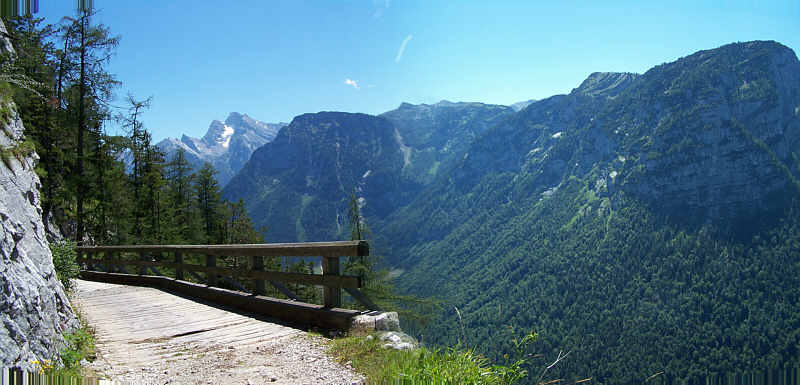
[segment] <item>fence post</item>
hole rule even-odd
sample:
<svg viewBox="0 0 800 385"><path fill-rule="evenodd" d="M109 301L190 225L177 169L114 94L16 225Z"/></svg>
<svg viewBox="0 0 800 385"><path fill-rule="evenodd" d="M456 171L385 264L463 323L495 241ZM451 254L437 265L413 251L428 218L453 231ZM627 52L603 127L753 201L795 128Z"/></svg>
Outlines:
<svg viewBox="0 0 800 385"><path fill-rule="evenodd" d="M175 273L177 281L178 280L184 280L184 274L182 264L183 266L183 257L181 253L182 252L176 251L175 254L175 262L177 265L175 269Z"/></svg>
<svg viewBox="0 0 800 385"><path fill-rule="evenodd" d="M85 259L87 267L90 270L94 270L95 268L93 264L88 261L90 261L94 258L92 258L92 253L87 251L82 251L81 254L84 259Z"/></svg>
<svg viewBox="0 0 800 385"><path fill-rule="evenodd" d="M265 280L256 278L252 281L254 281L255 294L261 295L265 295L266 291ZM252 261L253 271L264 271L264 261L263 256L253 256Z"/></svg>
<svg viewBox="0 0 800 385"><path fill-rule="evenodd" d="M114 271L112 263L112 255L108 251L104 251L103 254L103 259L105 263L105 268L106 272L111 273L115 272Z"/></svg>
<svg viewBox="0 0 800 385"><path fill-rule="evenodd" d="M325 285L323 291L324 307L328 308L337 307L341 307L341 289L338 287L333 287ZM322 263L323 276L336 276L340 275L339 258L338 256L323 256Z"/></svg>
<svg viewBox="0 0 800 385"><path fill-rule="evenodd" d="M216 286L217 280L216 272L210 272L206 271L206 283L210 286ZM212 255L206 255L206 267L216 267L216 256Z"/></svg>
<svg viewBox="0 0 800 385"><path fill-rule="evenodd" d="M138 270L138 274L141 275L146 275L146 267L145 265L141 265ZM146 252L140 252L140 261L147 261L147 255L144 253Z"/></svg>

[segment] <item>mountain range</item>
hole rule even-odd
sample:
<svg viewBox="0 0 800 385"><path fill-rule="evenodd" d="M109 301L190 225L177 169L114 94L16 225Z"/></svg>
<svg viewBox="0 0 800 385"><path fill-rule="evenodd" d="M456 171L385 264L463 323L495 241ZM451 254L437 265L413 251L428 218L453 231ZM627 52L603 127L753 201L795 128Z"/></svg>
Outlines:
<svg viewBox="0 0 800 385"><path fill-rule="evenodd" d="M253 151L274 139L278 132L287 123L265 123L254 119L245 114L231 112L225 121L213 120L209 126L207 133L200 139L183 135L180 140L173 138L167 138L158 143L157 147L163 151L169 160L180 148L184 151L187 159L195 170L208 161L217 171L216 180L223 186L242 168L249 158Z"/></svg>
<svg viewBox="0 0 800 385"><path fill-rule="evenodd" d="M783 366L797 361L800 348L800 181L800 64L792 50L776 42L753 41L704 50L642 73L594 73L569 93L508 107L476 103L406 104L378 116L333 112L299 115L270 142L257 150L222 192L229 199L243 199L256 224L266 226L268 242L342 240L349 235L346 218L348 195L355 194L373 231L373 250L400 273L395 282L402 291L441 299L445 305L437 321L408 328L432 344L466 343L497 361L513 349L508 326L541 333L536 352L555 357L561 349L574 352L552 374L562 379L592 377L594 383L640 383L658 371L682 378Z"/></svg>

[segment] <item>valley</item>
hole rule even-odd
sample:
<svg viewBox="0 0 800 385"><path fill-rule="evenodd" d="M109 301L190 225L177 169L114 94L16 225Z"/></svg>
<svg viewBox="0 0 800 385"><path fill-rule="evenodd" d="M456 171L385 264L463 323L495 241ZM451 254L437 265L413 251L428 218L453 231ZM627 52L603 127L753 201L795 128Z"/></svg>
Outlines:
<svg viewBox="0 0 800 385"><path fill-rule="evenodd" d="M573 352L557 372L560 379L592 375L600 383L634 383L660 371L682 378L784 365L796 358L800 341L800 281L798 213L800 149L800 64L791 49L774 42L753 41L701 51L642 73L594 73L570 93L536 101L517 112L508 107L471 103L406 104L378 116L329 112L297 116L274 140L257 151L222 193L228 199L243 199L256 224L267 226L268 241L309 241L346 238L346 201L353 192L363 207L378 253L385 256L386 268L403 269L395 283L405 292L442 299L443 305L436 321L412 329L434 345L468 344L498 361L512 348L508 328L537 331L542 337L536 351L549 357L561 350ZM454 306L462 312L467 341L462 341Z"/></svg>

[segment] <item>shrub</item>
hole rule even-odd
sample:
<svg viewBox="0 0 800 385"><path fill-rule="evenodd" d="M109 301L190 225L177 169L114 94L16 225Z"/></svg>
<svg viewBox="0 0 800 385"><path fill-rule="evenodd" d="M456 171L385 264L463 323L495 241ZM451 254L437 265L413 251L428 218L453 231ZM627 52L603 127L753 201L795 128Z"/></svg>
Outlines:
<svg viewBox="0 0 800 385"><path fill-rule="evenodd" d="M57 277L67 291L70 291L73 287L72 280L78 277L79 271L79 267L76 261L77 256L75 248L76 246L75 242L69 241L58 241L60 242L50 244L54 265Z"/></svg>

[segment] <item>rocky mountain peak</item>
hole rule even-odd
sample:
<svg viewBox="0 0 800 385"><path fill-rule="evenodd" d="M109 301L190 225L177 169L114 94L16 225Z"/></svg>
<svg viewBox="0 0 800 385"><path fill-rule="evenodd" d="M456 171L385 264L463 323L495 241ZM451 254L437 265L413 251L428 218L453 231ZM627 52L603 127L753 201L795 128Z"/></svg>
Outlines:
<svg viewBox="0 0 800 385"><path fill-rule="evenodd" d="M579 94L596 97L598 96L613 97L628 88L641 75L633 73L603 72L594 72L582 82L580 86L572 90L572 94Z"/></svg>
<svg viewBox="0 0 800 385"><path fill-rule="evenodd" d="M236 131L233 126L229 125L218 120L213 120L209 126L209 129L202 139L203 142L209 147L220 147L227 148L233 135Z"/></svg>
<svg viewBox="0 0 800 385"><path fill-rule="evenodd" d="M256 125L261 123L245 114L241 114L237 112L231 112L225 120L225 124L235 127L242 127Z"/></svg>
<svg viewBox="0 0 800 385"><path fill-rule="evenodd" d="M196 168L209 161L218 172L217 177L220 184L224 185L246 163L253 151L274 139L278 132L287 123L265 123L252 118L246 114L231 112L224 121L214 120L210 123L207 132L200 140L183 134L180 140L168 138L159 143L158 147L167 154L167 159L180 148L184 149L190 163Z"/></svg>

